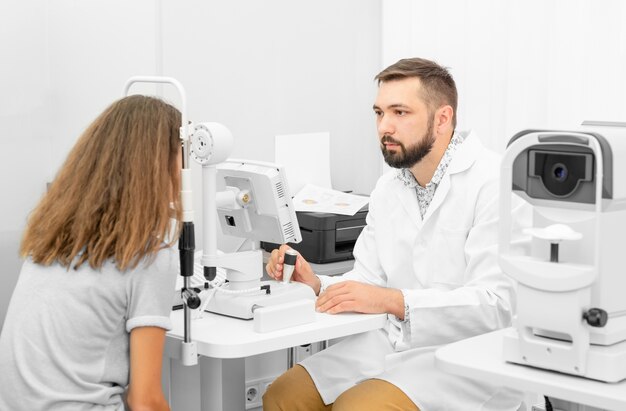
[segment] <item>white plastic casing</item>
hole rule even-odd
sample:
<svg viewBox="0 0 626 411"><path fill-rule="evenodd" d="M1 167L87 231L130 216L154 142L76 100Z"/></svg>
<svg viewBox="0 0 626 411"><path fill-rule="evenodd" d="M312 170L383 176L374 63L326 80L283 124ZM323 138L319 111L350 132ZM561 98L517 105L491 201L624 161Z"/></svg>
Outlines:
<svg viewBox="0 0 626 411"><path fill-rule="evenodd" d="M268 332L286 328L298 325L310 323L315 321L315 304L313 300L307 299L287 303L259 308L254 311L254 331L260 333Z"/></svg>
<svg viewBox="0 0 626 411"><path fill-rule="evenodd" d="M200 123L195 125L193 132L190 137L191 145L191 156L194 160L203 165L213 165L218 164L226 160L232 151L234 143L233 136L229 129L220 123L210 122Z"/></svg>

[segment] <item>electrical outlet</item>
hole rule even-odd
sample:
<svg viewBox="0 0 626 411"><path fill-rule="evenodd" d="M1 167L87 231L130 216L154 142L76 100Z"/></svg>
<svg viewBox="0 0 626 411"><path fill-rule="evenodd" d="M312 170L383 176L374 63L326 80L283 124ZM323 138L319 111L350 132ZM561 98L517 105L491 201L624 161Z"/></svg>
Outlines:
<svg viewBox="0 0 626 411"><path fill-rule="evenodd" d="M247 410L263 406L262 405L262 398L267 389L276 378L276 376L261 379L251 380L246 383L245 398L246 410Z"/></svg>
<svg viewBox="0 0 626 411"><path fill-rule="evenodd" d="M262 394L258 383L246 383L245 396L246 409L256 408L262 406Z"/></svg>

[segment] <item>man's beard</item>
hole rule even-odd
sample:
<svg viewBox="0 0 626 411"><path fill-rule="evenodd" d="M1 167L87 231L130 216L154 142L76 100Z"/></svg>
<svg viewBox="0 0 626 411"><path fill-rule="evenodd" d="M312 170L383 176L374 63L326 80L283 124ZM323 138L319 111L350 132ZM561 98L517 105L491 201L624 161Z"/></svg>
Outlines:
<svg viewBox="0 0 626 411"><path fill-rule="evenodd" d="M389 136L385 135L381 140L381 148L384 159L387 164L394 168L411 168L423 159L427 155L429 154L433 147L436 139L433 133L434 123L434 116L430 116L428 123L428 127L426 132L420 141L406 148L402 143L397 141ZM399 145L399 151L395 150L394 151L388 150L384 144L387 142L393 143Z"/></svg>

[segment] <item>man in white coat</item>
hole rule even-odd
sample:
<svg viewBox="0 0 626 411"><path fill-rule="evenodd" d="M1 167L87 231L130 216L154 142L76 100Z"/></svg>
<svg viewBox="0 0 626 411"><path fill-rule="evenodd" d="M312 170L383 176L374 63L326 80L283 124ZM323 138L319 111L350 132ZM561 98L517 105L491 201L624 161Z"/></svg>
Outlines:
<svg viewBox="0 0 626 411"><path fill-rule="evenodd" d="M367 223L354 248L355 265L353 270L340 277L317 276L302 256L298 256L292 279L310 285L319 296L316 305L318 311L334 314L343 312L388 313L388 322L382 329L349 337L293 367L271 384L263 400L264 411L331 410L494 410L517 410L522 395L507 389L447 374L434 367L434 352L439 346L510 325L515 299L513 283L501 270L497 262L499 157L482 146L475 134L456 131L457 92L454 80L446 69L429 60L414 58L399 61L376 75L379 87L374 109L382 152L386 162L395 169L382 176L371 195ZM278 279L282 278L283 258L287 245L273 251L266 268L269 276Z"/></svg>

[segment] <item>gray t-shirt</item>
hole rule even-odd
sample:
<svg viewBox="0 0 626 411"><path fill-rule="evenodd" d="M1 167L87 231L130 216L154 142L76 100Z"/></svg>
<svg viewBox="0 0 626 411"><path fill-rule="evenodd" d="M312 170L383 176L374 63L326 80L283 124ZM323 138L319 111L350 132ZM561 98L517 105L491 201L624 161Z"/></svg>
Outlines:
<svg viewBox="0 0 626 411"><path fill-rule="evenodd" d="M0 410L48 410L124 410L123 395L129 380L129 334L134 327L153 326L171 330L170 313L178 266L177 253L171 247L160 251L151 265L142 262L133 270L121 272L109 261L99 270L94 270L86 263L76 270L55 264L45 267L26 259L10 303L0 339Z"/></svg>

